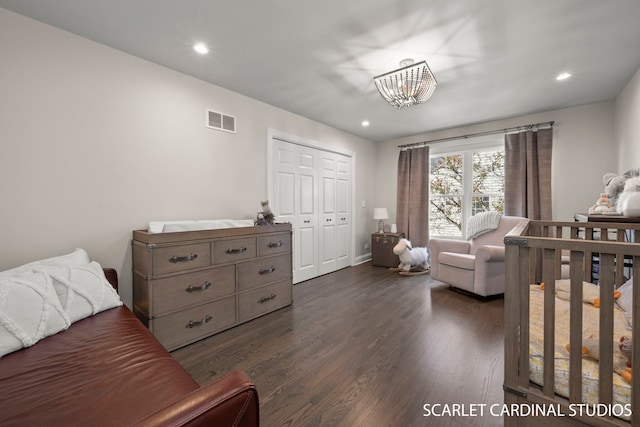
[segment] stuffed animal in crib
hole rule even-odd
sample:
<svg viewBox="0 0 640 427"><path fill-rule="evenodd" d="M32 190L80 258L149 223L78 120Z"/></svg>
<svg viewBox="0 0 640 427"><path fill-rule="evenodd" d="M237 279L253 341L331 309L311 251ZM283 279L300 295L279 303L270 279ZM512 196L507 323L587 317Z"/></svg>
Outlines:
<svg viewBox="0 0 640 427"><path fill-rule="evenodd" d="M398 242L393 249L394 254L398 255L400 262L396 270L403 272L408 272L413 269L417 269L423 272L430 271L429 253L426 247L413 247L411 243L408 239L402 238Z"/></svg>
<svg viewBox="0 0 640 427"><path fill-rule="evenodd" d="M631 359L632 361L632 351L633 349L632 338L628 336L621 336L619 343L619 348L621 352L627 359L627 365L630 369L632 365Z"/></svg>
<svg viewBox="0 0 640 427"><path fill-rule="evenodd" d="M592 304L596 308L600 308L600 287L592 283L586 282L583 281L583 302ZM571 285L569 279L557 279L555 285L556 296L561 299L571 301ZM621 294L618 290L613 290L613 298L615 299L619 298ZM545 285L543 281L540 285L540 289L544 290Z"/></svg>
<svg viewBox="0 0 640 427"><path fill-rule="evenodd" d="M620 353L614 352L613 370L621 376L624 380L630 384L632 380L632 366L631 362L632 346L632 339L628 336L621 336L619 340L619 345ZM600 356L599 351L600 339L596 336L591 336L583 339L582 348L582 355L598 361ZM570 351L570 346L568 343L565 347L567 351Z"/></svg>
<svg viewBox="0 0 640 427"><path fill-rule="evenodd" d="M618 373L630 384L632 380L632 353L633 349L632 338L628 336L621 336L619 340L619 348L621 353L625 356L627 360L626 365L628 368Z"/></svg>

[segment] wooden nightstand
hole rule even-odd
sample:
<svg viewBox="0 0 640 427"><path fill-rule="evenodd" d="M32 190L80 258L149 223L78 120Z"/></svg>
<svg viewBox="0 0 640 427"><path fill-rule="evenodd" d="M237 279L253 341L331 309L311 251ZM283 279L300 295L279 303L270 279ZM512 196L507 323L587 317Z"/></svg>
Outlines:
<svg viewBox="0 0 640 427"><path fill-rule="evenodd" d="M372 239L371 243L372 253L372 265L386 267L397 267L399 264L399 257L393 253L393 248L397 243L400 238L404 237L404 233L372 233Z"/></svg>

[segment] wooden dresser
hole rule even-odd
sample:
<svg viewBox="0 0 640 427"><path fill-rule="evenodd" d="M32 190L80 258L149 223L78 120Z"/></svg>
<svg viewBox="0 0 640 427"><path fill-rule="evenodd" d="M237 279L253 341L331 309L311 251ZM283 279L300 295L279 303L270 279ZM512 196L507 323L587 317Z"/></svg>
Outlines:
<svg viewBox="0 0 640 427"><path fill-rule="evenodd" d="M290 224L278 224L270 226L248 227L163 233L149 233L145 230L133 231L132 253L133 257L133 308L136 315L169 351L175 349L291 304L292 300L292 252Z"/></svg>

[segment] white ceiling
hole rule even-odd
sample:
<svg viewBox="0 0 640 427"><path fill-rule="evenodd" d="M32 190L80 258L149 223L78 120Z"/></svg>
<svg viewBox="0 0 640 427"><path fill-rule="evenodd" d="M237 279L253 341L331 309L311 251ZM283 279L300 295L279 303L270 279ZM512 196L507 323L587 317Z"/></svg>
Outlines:
<svg viewBox="0 0 640 427"><path fill-rule="evenodd" d="M325 0L319 1L279 0L0 0L0 6L109 46L376 142L430 131L554 109L614 99L640 66L640 0ZM439 84L433 97L424 104L396 110L383 100L373 84L372 77L397 68L401 59L427 60ZM190 46L198 40L207 44L212 52L205 57L195 54ZM558 83L554 77L564 70L573 73L573 78ZM372 123L365 129L360 124L365 119Z"/></svg>

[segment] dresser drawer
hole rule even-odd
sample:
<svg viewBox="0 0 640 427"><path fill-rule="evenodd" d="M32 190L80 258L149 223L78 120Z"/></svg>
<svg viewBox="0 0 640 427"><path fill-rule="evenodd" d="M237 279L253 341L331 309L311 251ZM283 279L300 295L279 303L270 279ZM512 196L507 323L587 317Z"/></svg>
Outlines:
<svg viewBox="0 0 640 427"><path fill-rule="evenodd" d="M259 257L277 254L282 253L287 253L291 251L291 242L290 233L282 233L284 234L279 234L267 236L262 236L258 237L258 255Z"/></svg>
<svg viewBox="0 0 640 427"><path fill-rule="evenodd" d="M211 263L211 253L210 242L164 247L157 247L152 249L152 275L155 276L209 266Z"/></svg>
<svg viewBox="0 0 640 427"><path fill-rule="evenodd" d="M261 285L292 277L291 254L287 253L279 256L258 259L238 264L238 290L241 291L250 289Z"/></svg>
<svg viewBox="0 0 640 427"><path fill-rule="evenodd" d="M212 261L214 265L234 262L257 257L256 256L256 237L248 237L246 238L242 238L214 241L213 244L213 256Z"/></svg>
<svg viewBox="0 0 640 427"><path fill-rule="evenodd" d="M201 304L211 300L235 294L235 265L228 265L191 273L187 273L177 276L154 280L151 284L153 303L153 312L156 317L191 306Z"/></svg>
<svg viewBox="0 0 640 427"><path fill-rule="evenodd" d="M188 309L169 315L154 319L150 322L153 333L156 337L168 350L172 350L186 344L228 328L234 325L236 321L236 311L235 296Z"/></svg>
<svg viewBox="0 0 640 427"><path fill-rule="evenodd" d="M291 304L292 302L292 288L289 280L285 280L280 282L275 283L246 292L239 294L239 321L242 322L246 321Z"/></svg>

